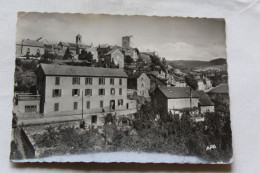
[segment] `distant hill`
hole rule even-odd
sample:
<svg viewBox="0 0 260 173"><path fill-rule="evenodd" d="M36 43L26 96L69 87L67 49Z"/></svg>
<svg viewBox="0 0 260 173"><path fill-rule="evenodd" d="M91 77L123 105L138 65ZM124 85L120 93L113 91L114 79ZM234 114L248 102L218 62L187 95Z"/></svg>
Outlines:
<svg viewBox="0 0 260 173"><path fill-rule="evenodd" d="M211 65L222 65L227 64L227 63L226 59L222 58L218 58L220 59L216 59L209 61L210 66Z"/></svg>
<svg viewBox="0 0 260 173"><path fill-rule="evenodd" d="M226 60L227 59L221 58L217 59L216 59L209 61L204 61L188 60L180 60L168 61L169 64L176 68L182 69L186 69L202 67L206 67L220 65L225 65L227 63Z"/></svg>

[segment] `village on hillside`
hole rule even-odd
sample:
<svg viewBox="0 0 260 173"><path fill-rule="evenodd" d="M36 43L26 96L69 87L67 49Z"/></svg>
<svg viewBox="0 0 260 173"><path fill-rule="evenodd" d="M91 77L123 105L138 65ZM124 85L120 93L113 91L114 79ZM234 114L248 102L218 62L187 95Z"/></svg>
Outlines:
<svg viewBox="0 0 260 173"><path fill-rule="evenodd" d="M13 139L11 143L11 153L10 158L14 160L38 158L53 156L99 152L109 152L122 151L167 153L175 155L196 156L203 160L215 162L231 159L232 155L230 120L228 78L226 62L216 63L216 61L208 62L202 66L190 67L184 65L180 66L160 56L160 52L152 51L142 51L137 47L132 47L131 42L132 36L122 36L122 46L105 44L95 45L84 45L82 36L78 33L73 44L64 40L51 45L43 38L35 39L22 39L16 46L15 73L12 124L13 130Z"/></svg>

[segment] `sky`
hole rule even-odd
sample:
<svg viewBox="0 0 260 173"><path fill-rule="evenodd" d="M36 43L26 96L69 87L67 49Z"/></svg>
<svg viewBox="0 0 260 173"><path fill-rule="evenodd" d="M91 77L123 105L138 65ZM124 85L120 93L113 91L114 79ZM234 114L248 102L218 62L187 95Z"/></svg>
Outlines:
<svg viewBox="0 0 260 173"><path fill-rule="evenodd" d="M28 39L35 40L43 36L43 42L56 44L62 41L75 43L77 34L82 35L82 42L85 44L92 44L97 47L100 44L122 45L122 36L128 36L132 35L131 40L131 47L136 47L141 51L156 51L160 57L164 57L168 60L194 60L209 61L218 58L226 58L226 48L225 21L221 19L192 18L170 17L160 17L136 16L132 16L81 14L57 13L18 13L16 42L19 43L23 39Z"/></svg>

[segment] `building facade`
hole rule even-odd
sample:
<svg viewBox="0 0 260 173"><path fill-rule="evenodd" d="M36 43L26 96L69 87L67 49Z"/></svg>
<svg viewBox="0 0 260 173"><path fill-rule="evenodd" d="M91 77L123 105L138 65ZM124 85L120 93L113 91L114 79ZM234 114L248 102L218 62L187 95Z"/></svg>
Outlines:
<svg viewBox="0 0 260 173"><path fill-rule="evenodd" d="M125 36L123 37L122 38L122 47L125 48L130 48L131 44L130 46L130 41L132 40L130 40L132 36Z"/></svg>
<svg viewBox="0 0 260 173"><path fill-rule="evenodd" d="M112 112L130 109L134 107L134 102L127 100L127 75L123 70L119 69L100 68L92 67L83 67L62 65L46 64L41 64L38 69L37 74L37 83L39 94L41 95L40 112L46 117L56 115L66 115L81 114L83 109L83 114L93 114L105 112Z"/></svg>
<svg viewBox="0 0 260 173"><path fill-rule="evenodd" d="M16 56L19 57L28 55L29 56L36 56L40 57L45 52L44 48L44 44L42 42L33 40L26 39L22 40L21 44L17 44L16 48L19 50L16 50Z"/></svg>
<svg viewBox="0 0 260 173"><path fill-rule="evenodd" d="M149 93L151 82L150 83L150 78L144 73L142 73L137 79L137 95L145 97L149 97Z"/></svg>
<svg viewBox="0 0 260 173"><path fill-rule="evenodd" d="M121 50L116 49L112 49L112 50L105 54L105 64L109 65L107 66L112 66L114 65L119 67L120 68L124 68L124 55L119 51Z"/></svg>
<svg viewBox="0 0 260 173"><path fill-rule="evenodd" d="M139 96L146 97L150 97L149 94L149 93L151 86L151 81L149 77L144 73L142 73L140 74L135 76L131 78L128 78L127 89L128 87L129 92L135 93Z"/></svg>
<svg viewBox="0 0 260 173"><path fill-rule="evenodd" d="M152 95L152 101L155 105L159 106L164 114L166 114L170 112L170 111L174 111L179 110L185 108L194 108L194 107L198 108L199 100L199 98L197 94L189 87L173 87L161 86L157 88L156 89Z"/></svg>

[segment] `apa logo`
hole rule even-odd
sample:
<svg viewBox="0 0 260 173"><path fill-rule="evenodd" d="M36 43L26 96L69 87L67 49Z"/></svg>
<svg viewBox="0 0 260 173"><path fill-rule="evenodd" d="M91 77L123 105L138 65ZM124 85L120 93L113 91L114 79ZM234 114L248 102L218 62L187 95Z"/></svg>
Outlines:
<svg viewBox="0 0 260 173"><path fill-rule="evenodd" d="M211 145L206 147L206 151L214 149L216 149L216 145L214 144L215 145Z"/></svg>

